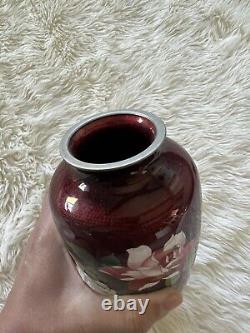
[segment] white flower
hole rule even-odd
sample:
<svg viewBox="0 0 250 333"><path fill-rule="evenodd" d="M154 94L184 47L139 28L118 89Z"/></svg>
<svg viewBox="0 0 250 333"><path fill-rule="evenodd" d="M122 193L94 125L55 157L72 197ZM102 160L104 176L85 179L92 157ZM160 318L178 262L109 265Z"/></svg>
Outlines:
<svg viewBox="0 0 250 333"><path fill-rule="evenodd" d="M100 271L113 276L123 281L137 281L142 285L136 288L140 291L149 288L159 283L161 279L167 279L179 275L178 267L179 267L181 256L181 252L186 242L186 237L183 231L179 233L171 236L171 238L165 243L163 248L158 250L152 251L150 247L146 245L141 245L135 248L131 248L127 250L129 257L128 255L127 267L119 266L108 266L101 269Z"/></svg>

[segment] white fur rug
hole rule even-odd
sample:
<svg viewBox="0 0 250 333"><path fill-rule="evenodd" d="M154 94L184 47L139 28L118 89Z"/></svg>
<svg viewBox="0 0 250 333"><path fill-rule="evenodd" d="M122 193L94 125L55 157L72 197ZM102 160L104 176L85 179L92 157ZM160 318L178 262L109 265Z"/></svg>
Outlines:
<svg viewBox="0 0 250 333"><path fill-rule="evenodd" d="M249 303L249 260L250 132L250 1L232 0L203 1L191 0L91 0L60 0L20 1L2 0L0 6L0 187L0 303L2 307L13 282L17 264L23 247L39 213L43 191L48 185L52 174L59 161L58 143L65 130L86 114L122 108L135 108L154 112L164 118L167 125L168 135L186 148L196 161L200 174L203 192L203 214L201 239L196 262L188 285L185 289L183 305L156 325L153 332L180 333L209 332L244 333L250 332Z"/></svg>

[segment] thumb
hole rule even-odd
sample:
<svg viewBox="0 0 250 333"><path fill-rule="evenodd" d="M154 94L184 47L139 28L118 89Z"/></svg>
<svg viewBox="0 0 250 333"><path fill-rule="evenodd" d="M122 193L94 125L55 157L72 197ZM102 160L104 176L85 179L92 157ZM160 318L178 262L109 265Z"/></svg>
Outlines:
<svg viewBox="0 0 250 333"><path fill-rule="evenodd" d="M135 295L138 300L141 299L141 303L148 305L143 315L139 315L138 312L134 313L134 318L140 326L145 328L146 332L155 322L159 320L163 317L170 311L177 307L177 306L181 304L182 300L182 296L180 292L174 289L165 288L154 292L145 294ZM127 298L128 296L124 297ZM133 313L130 314L133 315Z"/></svg>
<svg viewBox="0 0 250 333"><path fill-rule="evenodd" d="M175 308L182 303L182 296L180 292L174 289L161 289L161 290L154 292L146 294L140 295L140 297L145 303L146 299L149 299L147 308L143 316L142 321L144 321L144 325L149 328L157 321L164 317L167 313Z"/></svg>

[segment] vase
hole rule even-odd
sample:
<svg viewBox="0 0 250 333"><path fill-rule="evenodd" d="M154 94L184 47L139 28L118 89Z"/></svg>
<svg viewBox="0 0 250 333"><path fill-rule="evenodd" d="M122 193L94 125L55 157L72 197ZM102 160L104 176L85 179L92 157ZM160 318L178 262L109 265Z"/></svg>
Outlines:
<svg viewBox="0 0 250 333"><path fill-rule="evenodd" d="M54 220L67 249L75 262L78 271L83 280L95 291L102 294L134 294L151 292L166 287L183 288L187 281L195 258L199 238L201 218L201 191L197 169L191 157L179 144L167 137L164 122L156 115L148 112L127 110L94 114L74 125L64 135L60 144L60 152L63 159L54 173L50 184L49 199Z"/></svg>

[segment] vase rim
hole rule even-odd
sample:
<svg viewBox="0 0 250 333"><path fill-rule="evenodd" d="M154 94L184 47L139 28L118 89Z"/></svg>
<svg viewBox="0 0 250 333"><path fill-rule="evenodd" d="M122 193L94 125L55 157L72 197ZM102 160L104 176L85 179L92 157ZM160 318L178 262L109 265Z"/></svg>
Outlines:
<svg viewBox="0 0 250 333"><path fill-rule="evenodd" d="M61 140L59 148L61 157L69 164L78 169L85 171L93 172L97 172L117 170L131 166L140 162L151 156L160 147L164 140L166 136L166 128L164 123L162 119L156 115L152 113L146 111L130 110L118 110L114 111L94 113L89 116L83 118L78 122L68 129L63 136ZM146 119L152 122L155 128L156 133L152 142L148 147L141 152L131 157L119 161L104 163L91 163L80 160L73 156L69 149L69 145L70 141L73 136L79 129L96 120L107 117L114 116L118 116L121 115L127 115L138 116Z"/></svg>

